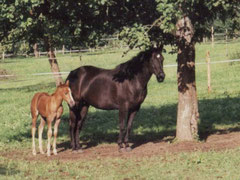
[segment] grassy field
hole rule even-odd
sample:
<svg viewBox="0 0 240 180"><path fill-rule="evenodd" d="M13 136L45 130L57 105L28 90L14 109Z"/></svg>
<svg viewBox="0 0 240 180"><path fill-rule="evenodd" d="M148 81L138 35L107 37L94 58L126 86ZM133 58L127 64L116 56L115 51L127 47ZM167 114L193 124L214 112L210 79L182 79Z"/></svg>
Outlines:
<svg viewBox="0 0 240 180"><path fill-rule="evenodd" d="M103 158L92 160L86 160L62 162L61 160L41 161L26 161L20 158L14 160L0 155L0 179L91 179L215 179L238 179L240 175L239 170L240 158L240 149L220 151L203 152L199 151L190 153L183 152L177 154L155 155L151 157L134 158ZM16 76L0 79L0 150L1 154L16 150L31 152L31 138L30 129L31 125L30 108L30 102L33 95L37 92L41 91L52 93L56 87L52 75L36 75L36 73L50 72L49 64L46 58L6 59L0 62L0 70L5 69L8 73ZM212 75L212 93L207 94L207 68L205 64L196 66L196 74L200 117L199 128L200 139L204 140L205 136L221 130L231 130L239 128L240 112L240 89L239 85L240 79L240 62L220 63L211 65ZM177 102L176 67L165 67L166 78L163 83L158 84L154 75L150 81L148 87L148 95L134 121L133 130L130 141L147 142L158 141L165 137L175 135ZM116 144L118 132L118 111L102 111L91 107L85 125L81 134L81 140L85 142L91 142L97 145ZM68 72L82 65L92 65L105 68L112 68L136 55L137 51L131 51L122 59L122 50L87 53L81 54L81 61L79 54L57 56L61 72ZM205 62L206 51L210 51L211 61L217 61L240 58L236 56L239 52L240 42L229 44L217 44L213 47L209 44L196 45L196 63ZM64 102L64 112L60 126L58 142L69 142L68 129L68 108ZM165 60L164 65L176 64L176 55L164 54ZM44 138L46 142L46 129L45 128ZM66 79L66 73L62 77Z"/></svg>

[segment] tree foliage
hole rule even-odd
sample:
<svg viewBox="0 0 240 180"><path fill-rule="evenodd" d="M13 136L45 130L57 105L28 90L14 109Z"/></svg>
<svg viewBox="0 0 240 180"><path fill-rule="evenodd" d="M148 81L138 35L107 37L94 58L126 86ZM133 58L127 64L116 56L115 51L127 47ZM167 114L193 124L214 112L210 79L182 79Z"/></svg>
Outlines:
<svg viewBox="0 0 240 180"><path fill-rule="evenodd" d="M100 42L101 38L114 34L118 34L120 38L128 44L130 48L135 47L148 47L154 42L160 42L163 44L174 44L174 37L175 25L179 17L188 16L191 20L195 29L195 33L194 40L198 42L202 40L203 36L210 35L210 28L216 18L224 22L227 18L232 20L230 27L233 29L239 29L239 0L212 0L208 1L196 0L144 0L140 1L128 0L76 0L57 1L43 0L3 0L0 6L0 25L2 30L0 33L0 42L3 44L13 44L23 40L31 45L37 42L42 42L48 40L51 44L45 43L45 45L58 46L64 45L93 47Z"/></svg>

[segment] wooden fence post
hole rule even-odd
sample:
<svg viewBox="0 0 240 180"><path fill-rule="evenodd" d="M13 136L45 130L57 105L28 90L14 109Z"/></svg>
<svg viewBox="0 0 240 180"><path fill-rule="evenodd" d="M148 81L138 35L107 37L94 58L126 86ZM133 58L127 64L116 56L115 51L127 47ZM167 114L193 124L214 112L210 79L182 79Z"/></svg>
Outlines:
<svg viewBox="0 0 240 180"><path fill-rule="evenodd" d="M34 51L35 58L38 58L39 57L38 46L36 42L33 47Z"/></svg>
<svg viewBox="0 0 240 180"><path fill-rule="evenodd" d="M228 47L227 43L228 37L228 30L226 28L225 35L225 43L226 41L225 46L226 52L226 56L228 56Z"/></svg>
<svg viewBox="0 0 240 180"><path fill-rule="evenodd" d="M57 52L56 47L54 51L55 55L56 56L57 56Z"/></svg>
<svg viewBox="0 0 240 180"><path fill-rule="evenodd" d="M65 52L65 46L63 44L62 50L62 54L66 53Z"/></svg>
<svg viewBox="0 0 240 180"><path fill-rule="evenodd" d="M212 25L211 30L211 36L212 44L212 48L214 45L214 27Z"/></svg>
<svg viewBox="0 0 240 180"><path fill-rule="evenodd" d="M5 58L5 52L3 50L2 57L3 61Z"/></svg>
<svg viewBox="0 0 240 180"><path fill-rule="evenodd" d="M209 94L212 90L211 85L211 76L210 61L210 53L208 50L206 54L207 69L208 84L208 92Z"/></svg>

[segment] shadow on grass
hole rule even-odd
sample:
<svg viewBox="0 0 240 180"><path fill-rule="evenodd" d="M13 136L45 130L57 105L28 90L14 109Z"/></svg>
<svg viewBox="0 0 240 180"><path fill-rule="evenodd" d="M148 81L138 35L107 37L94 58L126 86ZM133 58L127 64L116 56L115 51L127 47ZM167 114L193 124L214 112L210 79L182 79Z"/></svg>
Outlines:
<svg viewBox="0 0 240 180"><path fill-rule="evenodd" d="M170 105L166 105L159 108L154 107L144 108L140 109L133 122L133 132L130 137L130 141L133 142L133 148L137 147L149 142L155 143L161 141L171 141L175 137L176 125L177 104ZM199 111L200 115L199 130L199 139L205 141L209 135L217 133L222 134L233 132L240 131L240 98L227 98L213 99L199 100ZM81 135L81 140L86 147L87 148L97 145L104 142L111 143L116 143L119 131L118 124L118 111L102 111L98 111L93 113L89 113ZM59 145L67 149L70 146L70 142L65 142ZM63 120L67 121L69 117L65 116ZM61 132L65 134L68 129L66 129Z"/></svg>
<svg viewBox="0 0 240 180"><path fill-rule="evenodd" d="M1 164L0 166L0 175L9 176L10 176L20 173L20 171L13 168L9 168L3 167Z"/></svg>
<svg viewBox="0 0 240 180"><path fill-rule="evenodd" d="M160 107L143 107L137 114L133 122L132 134L130 136L130 140L133 144L133 148L152 141L154 143L165 140L169 141L175 137L176 125L177 104L171 104L169 105L164 105ZM205 140L210 135L216 133L227 133L236 131L240 131L240 127L238 127L240 118L240 98L227 98L213 99L205 99L199 101L199 110L200 114L199 131L200 139ZM80 135L81 143L87 148L95 146L101 143L116 143L117 141L119 131L118 124L118 111L107 111L97 110L94 112L89 112L82 131ZM69 139L68 114L62 117L62 121L60 125L58 137L66 137ZM28 127L24 133L18 133L8 139L14 141L29 138L31 137ZM58 144L58 147L66 149L70 148L70 139L65 142ZM46 140L46 128L43 134Z"/></svg>

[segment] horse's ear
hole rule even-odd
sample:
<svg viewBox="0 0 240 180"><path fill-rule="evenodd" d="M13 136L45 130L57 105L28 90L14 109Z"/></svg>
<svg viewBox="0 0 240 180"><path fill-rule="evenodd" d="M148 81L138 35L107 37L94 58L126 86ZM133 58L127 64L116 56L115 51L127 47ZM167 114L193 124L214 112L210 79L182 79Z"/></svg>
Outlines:
<svg viewBox="0 0 240 180"><path fill-rule="evenodd" d="M163 44L159 44L161 45L157 48L161 51L159 52L162 52L163 48Z"/></svg>

